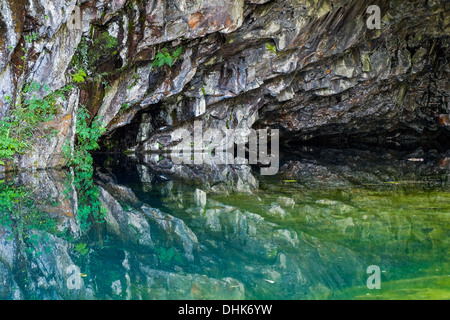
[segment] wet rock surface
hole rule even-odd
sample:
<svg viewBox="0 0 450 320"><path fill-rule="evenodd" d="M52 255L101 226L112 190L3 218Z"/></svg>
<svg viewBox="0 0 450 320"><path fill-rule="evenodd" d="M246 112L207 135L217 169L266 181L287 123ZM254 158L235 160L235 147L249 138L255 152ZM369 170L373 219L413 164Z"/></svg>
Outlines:
<svg viewBox="0 0 450 320"><path fill-rule="evenodd" d="M309 1L250 1L238 0L216 1L34 1L30 2L2 0L0 26L0 94L3 98L9 96L13 105L20 100L24 86L34 81L54 90L64 87L81 67L87 72L86 80L73 95L72 100L87 106L91 114L101 116L107 128L102 144L105 151L154 151L158 145L173 144L171 133L178 128L190 128L194 120L202 120L206 127L222 130L245 128L273 128L281 130L283 144L290 147L307 142L315 144L343 143L350 140L380 145L388 143L404 144L413 141L447 141L449 136L448 67L448 3L444 1ZM33 154L14 163L20 169L55 167L62 164L62 144L54 139L48 143L36 138ZM369 5L378 5L381 10L381 29L369 29L366 24L368 17L366 10ZM43 125L59 131L62 139L74 139L64 133L74 132L75 120L63 126ZM0 117L4 117L13 106L6 99L0 99ZM64 119L76 112L73 108L62 105L57 119ZM161 53L171 56L168 61L158 61Z"/></svg>

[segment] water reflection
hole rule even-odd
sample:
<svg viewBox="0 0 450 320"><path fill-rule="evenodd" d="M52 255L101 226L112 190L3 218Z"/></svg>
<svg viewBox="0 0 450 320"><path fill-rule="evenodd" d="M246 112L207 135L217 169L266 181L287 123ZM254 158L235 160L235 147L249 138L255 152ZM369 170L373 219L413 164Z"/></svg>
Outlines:
<svg viewBox="0 0 450 320"><path fill-rule="evenodd" d="M308 149L285 157L277 177L257 176L258 170L245 165L216 167L174 165L165 155L148 155L139 159L100 157L94 176L79 177L77 173L51 170L5 176L0 188L0 298L5 299L323 299L344 298L450 298L448 265L450 197L448 161L450 154L418 151L405 154L355 150L340 151L318 149L311 153ZM369 290L366 286L368 265L379 265L382 271L382 290Z"/></svg>

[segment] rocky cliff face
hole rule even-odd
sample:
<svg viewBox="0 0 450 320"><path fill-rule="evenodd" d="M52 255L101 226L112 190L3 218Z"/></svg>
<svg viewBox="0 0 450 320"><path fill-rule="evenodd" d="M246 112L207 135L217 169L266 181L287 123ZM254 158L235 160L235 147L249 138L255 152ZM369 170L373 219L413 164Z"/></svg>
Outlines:
<svg viewBox="0 0 450 320"><path fill-rule="evenodd" d="M102 145L105 150L123 151L128 149L146 151L172 145L172 129L183 127L189 128L194 120L202 120L205 127L222 129L251 128L280 128L283 143L288 146L308 142L338 142L355 140L378 144L389 142L400 143L412 140L442 140L449 136L450 121L449 88L449 5L447 1L321 0L144 0L56 0L0 0L0 96L11 99L0 99L0 118L4 117L16 102L22 100L24 86L33 82L45 85L52 91L63 88L81 67L86 73L86 79L66 94L66 101L61 100L56 120L42 125L59 132L51 137L35 138L31 152L16 158L14 164L20 168L39 168L61 166L64 162L61 149L66 140L73 142L75 135L76 112L79 104L86 105L91 114L101 116L107 128ZM369 29L366 24L368 5L378 5L381 10L381 29Z"/></svg>

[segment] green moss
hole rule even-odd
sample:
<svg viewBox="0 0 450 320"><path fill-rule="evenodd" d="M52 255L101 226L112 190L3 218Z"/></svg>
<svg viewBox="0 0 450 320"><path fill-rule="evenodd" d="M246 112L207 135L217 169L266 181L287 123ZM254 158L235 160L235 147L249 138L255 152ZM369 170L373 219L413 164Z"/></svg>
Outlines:
<svg viewBox="0 0 450 320"><path fill-rule="evenodd" d="M135 153L131 150L126 150L122 152L124 153L123 154L127 156L132 155Z"/></svg>
<svg viewBox="0 0 450 320"><path fill-rule="evenodd" d="M130 108L130 104L129 103L125 103L121 105L121 109L119 110L124 111L125 111L129 109Z"/></svg>
<svg viewBox="0 0 450 320"><path fill-rule="evenodd" d="M373 68L372 67L369 54L363 54L361 57L362 67L362 71L364 72L368 72L372 71Z"/></svg>
<svg viewBox="0 0 450 320"><path fill-rule="evenodd" d="M173 123L176 123L177 121L177 112L175 108L170 114L171 120L172 118Z"/></svg>
<svg viewBox="0 0 450 320"><path fill-rule="evenodd" d="M102 62L108 61L112 57L116 56L118 53L119 42L117 38L112 36L106 31L104 31L95 36L94 40L90 42L89 49L86 48L86 41L80 43L80 48L78 58L75 60L82 64L86 64L85 68L89 70L94 72Z"/></svg>
<svg viewBox="0 0 450 320"><path fill-rule="evenodd" d="M71 63L71 67L77 70L82 69L88 72L90 68L88 54L88 49L89 41L86 37L82 37L78 46L76 52L73 57Z"/></svg>
<svg viewBox="0 0 450 320"><path fill-rule="evenodd" d="M104 31L95 39L94 40L93 45L93 49L96 49L97 51L102 50L116 48L118 45L118 39L114 37L109 35L108 31ZM101 51L97 53L101 54Z"/></svg>

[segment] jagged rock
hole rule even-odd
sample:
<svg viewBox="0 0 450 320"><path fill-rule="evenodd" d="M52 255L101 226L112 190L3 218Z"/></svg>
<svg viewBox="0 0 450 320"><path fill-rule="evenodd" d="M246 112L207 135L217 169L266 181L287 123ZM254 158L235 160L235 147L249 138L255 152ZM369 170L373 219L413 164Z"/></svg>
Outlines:
<svg viewBox="0 0 450 320"><path fill-rule="evenodd" d="M142 265L140 269L146 277L146 286L140 285L140 290L144 299L208 299L212 297L215 299L237 300L245 298L245 288L243 284L235 279L231 278L216 279L197 274L180 274L151 269L146 266Z"/></svg>
<svg viewBox="0 0 450 320"><path fill-rule="evenodd" d="M175 239L182 247L185 253L185 257L190 261L194 260L193 259L193 251L194 247L198 242L196 235L192 231L184 222L184 221L180 219L164 213L157 209L144 206L141 209L145 216L155 223L168 234L172 234Z"/></svg>
<svg viewBox="0 0 450 320"><path fill-rule="evenodd" d="M150 232L150 227L147 221L141 213L130 210L125 211L118 201L102 188L100 188L99 198L107 212L105 218L108 230L124 241L130 243L136 243L142 246L153 248L153 243Z"/></svg>
<svg viewBox="0 0 450 320"><path fill-rule="evenodd" d="M3 300L19 300L23 299L23 295L19 287L15 281L10 269L8 268L0 261L0 298Z"/></svg>
<svg viewBox="0 0 450 320"><path fill-rule="evenodd" d="M77 71L81 47L85 44L90 61L80 61L88 74L87 85L80 85L79 100L94 114L101 116L107 128L102 145L110 147L120 140L114 147L118 152L130 149L141 152L155 149L156 142L181 127L189 129L195 119L215 128L279 128L285 145L300 144L306 141L331 143L335 141L352 140L382 144L390 141L404 143L412 138L434 140L441 136L448 137L448 36L449 22L445 15L448 5L445 1L379 2L382 18L380 31L366 28L368 1L345 0L336 4L329 1L250 1L238 0L216 1L168 1L152 0L136 2L116 1L52 1L36 0L31 2L2 0L0 26L0 96L10 96L14 104L20 97L24 85L33 81L48 85L51 90L60 88L69 82L73 73ZM32 161L15 161L19 168L53 167L62 163L51 158L32 155ZM173 63L156 68L153 64L158 53L166 48L171 55L178 47L182 47L182 55ZM33 145L49 154L60 154L60 143L45 144L36 138ZM0 98L0 117L4 117L12 106ZM55 126L58 131L74 131L74 120L67 126ZM56 116L59 121L71 113L66 109ZM25 63L21 61L22 48L26 48Z"/></svg>

